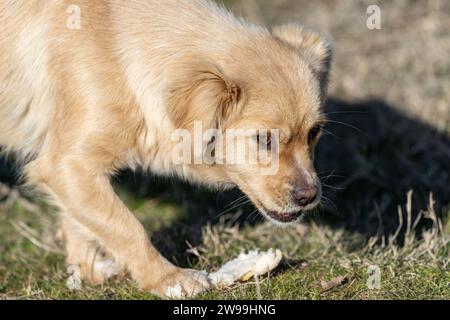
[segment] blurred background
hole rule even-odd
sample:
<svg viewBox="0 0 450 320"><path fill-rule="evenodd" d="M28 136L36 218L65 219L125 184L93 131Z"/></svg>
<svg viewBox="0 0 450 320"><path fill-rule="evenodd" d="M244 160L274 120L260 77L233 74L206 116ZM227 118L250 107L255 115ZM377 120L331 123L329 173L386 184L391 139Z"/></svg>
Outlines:
<svg viewBox="0 0 450 320"><path fill-rule="evenodd" d="M121 196L136 213L149 231L153 240L169 259L182 265L215 269L219 263L245 249L279 247L286 253L286 272L275 280L264 282L261 290L251 285L224 293L212 293L205 298L431 298L450 298L449 279L450 147L450 0L415 1L411 0L385 1L228 0L224 3L235 12L255 23L270 26L290 22L299 22L322 33L332 41L335 53L328 101L325 112L330 120L317 151L317 170L324 184L325 196L321 208L301 225L283 231L268 225L238 191L217 194L173 180L153 176L149 173L124 172L115 178L115 185ZM120 290L71 293L63 290L64 276L55 268L64 264L59 246L53 235L56 228L53 209L35 195L21 188L11 167L12 159L3 159L0 165L0 222L0 263L30 272L25 262L43 254L47 259L34 271L37 278L41 273L56 274L50 284L30 285L38 297L98 297L139 298L141 293ZM383 266L391 271L381 291L365 292L366 265L373 263ZM2 276L0 269L0 295L28 294L18 280L27 276ZM349 281L345 290L329 292L321 290L320 280L332 278L337 275L345 275ZM369 30L367 8L374 3L380 8L381 30Z"/></svg>
<svg viewBox="0 0 450 320"><path fill-rule="evenodd" d="M274 25L289 22L298 22L321 32L332 40L335 50L330 96L351 102L372 99L381 100L410 116L427 123L443 132L449 130L450 72L450 2L443 0L417 1L406 0L392 1L340 1L320 0L316 1L290 0L241 0L227 1L242 15L259 24ZM370 15L366 10L372 5L376 5L380 8L381 30L370 30L366 24Z"/></svg>

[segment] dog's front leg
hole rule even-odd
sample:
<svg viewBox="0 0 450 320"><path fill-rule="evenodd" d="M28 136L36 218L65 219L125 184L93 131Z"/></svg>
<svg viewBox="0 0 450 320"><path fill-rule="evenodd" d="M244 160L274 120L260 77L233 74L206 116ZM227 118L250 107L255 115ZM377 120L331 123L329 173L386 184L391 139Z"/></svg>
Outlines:
<svg viewBox="0 0 450 320"><path fill-rule="evenodd" d="M59 236L64 242L66 253L66 263L68 267L68 272L79 272L81 279L93 283L100 284L111 277L123 275L123 268L104 248L100 246L97 240L91 235L89 231L72 219L70 215L63 211L61 211Z"/></svg>
<svg viewBox="0 0 450 320"><path fill-rule="evenodd" d="M83 228L102 246L112 253L121 265L125 266L141 287L163 298L170 296L170 288L177 288L186 297L195 295L209 287L209 282L206 276L200 272L176 267L169 262L154 248L141 224L116 195L110 183L108 175L98 169L98 164L94 161L77 155L76 157L68 156L53 157L52 164L47 160L39 164L39 159L29 167L29 174L35 177L44 171L42 166L50 166L54 169L51 175L43 176L40 180L47 190L55 199L69 217Z"/></svg>

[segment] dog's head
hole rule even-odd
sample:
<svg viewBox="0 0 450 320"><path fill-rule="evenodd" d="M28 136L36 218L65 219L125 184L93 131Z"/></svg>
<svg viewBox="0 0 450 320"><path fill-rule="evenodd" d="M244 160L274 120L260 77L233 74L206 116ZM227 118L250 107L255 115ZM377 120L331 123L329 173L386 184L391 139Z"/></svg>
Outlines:
<svg viewBox="0 0 450 320"><path fill-rule="evenodd" d="M327 89L327 82L331 59L331 48L328 42L317 34L295 25L286 25L274 29L271 34L261 35L239 41L228 50L227 54L210 57L199 57L182 67L168 94L168 112L175 126L193 131L197 120L203 130L218 128L218 132L211 132L203 136L204 150L214 158L213 162L192 164L188 168L207 183L236 184L270 220L281 223L296 222L302 213L315 207L321 200L321 185L313 164L314 148L321 134L324 121L323 106ZM231 129L246 129L245 149L237 150L238 154L245 155L246 162L229 162L230 153L226 151L231 148L227 135ZM250 161L249 156L254 150L251 145L258 149L257 162ZM262 157L258 152L265 152L265 161L260 161Z"/></svg>

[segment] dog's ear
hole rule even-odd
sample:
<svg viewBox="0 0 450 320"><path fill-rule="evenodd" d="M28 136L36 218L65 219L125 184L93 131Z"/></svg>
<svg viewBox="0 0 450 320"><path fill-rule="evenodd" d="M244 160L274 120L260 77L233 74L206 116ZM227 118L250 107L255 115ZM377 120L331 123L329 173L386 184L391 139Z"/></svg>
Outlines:
<svg viewBox="0 0 450 320"><path fill-rule="evenodd" d="M203 64L195 63L187 66L180 66L177 73L176 78L171 81L167 98L167 104L169 115L173 123L176 128L189 128L193 126L194 121L202 121L204 129L218 129L222 128L226 121L238 113L241 104L242 92L241 87L234 81L228 79L218 67L212 64Z"/></svg>
<svg viewBox="0 0 450 320"><path fill-rule="evenodd" d="M290 45L299 51L301 55L310 66L313 71L318 78L320 82L323 98L326 94L333 50L331 44L326 38L316 32L307 29L298 24L286 24L274 28L272 34L278 39Z"/></svg>

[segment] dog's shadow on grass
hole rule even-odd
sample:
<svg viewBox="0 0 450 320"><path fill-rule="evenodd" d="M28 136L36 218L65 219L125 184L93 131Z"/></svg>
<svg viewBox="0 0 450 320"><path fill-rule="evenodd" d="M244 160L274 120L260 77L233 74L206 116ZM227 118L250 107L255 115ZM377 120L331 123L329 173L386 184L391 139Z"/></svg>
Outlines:
<svg viewBox="0 0 450 320"><path fill-rule="evenodd" d="M436 212L442 216L450 212L450 139L427 124L399 112L396 108L379 101L366 101L355 103L348 103L330 98L325 111L329 120L326 131L317 149L316 156L317 170L323 182L325 191L322 209L312 217L317 223L343 228L369 236L378 233L388 234L397 228L399 205L406 216L405 205L408 191L413 190L412 203L412 214L416 215L428 206L431 192L435 203ZM136 199L151 200L171 205L184 213L170 223L164 224L152 233L153 241L160 250L180 264L187 264L185 250L188 242L195 246L202 240L201 228L208 223L218 223L227 217L241 224L256 224L263 220L251 204L240 206L240 201L233 202L243 195L235 190L219 194L191 186L176 180L148 178L148 176L124 171L116 180L118 187ZM9 162L0 160L0 181L15 184L17 180Z"/></svg>
<svg viewBox="0 0 450 320"><path fill-rule="evenodd" d="M406 216L407 192L412 191L412 207L411 214L413 218L430 205L430 193L435 201L436 214L445 215L450 209L450 141L449 137L427 124L403 113L381 101L368 101L357 103L347 103L337 100L330 100L325 110L330 120L326 129L329 131L322 140L317 150L317 169L323 181L325 193L324 204L326 208L319 216L319 220L346 227L349 231L355 231L368 235L380 232L387 234L395 230L399 224L399 207Z"/></svg>

